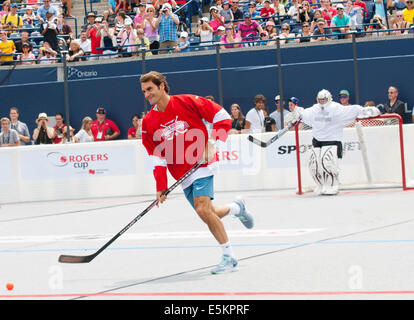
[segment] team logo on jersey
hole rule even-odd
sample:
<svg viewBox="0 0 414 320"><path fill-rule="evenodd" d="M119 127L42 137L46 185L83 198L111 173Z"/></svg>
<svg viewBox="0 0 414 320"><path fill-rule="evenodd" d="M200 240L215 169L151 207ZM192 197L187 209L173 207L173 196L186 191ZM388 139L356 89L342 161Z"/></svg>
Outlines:
<svg viewBox="0 0 414 320"><path fill-rule="evenodd" d="M185 134L188 130L189 126L187 122L180 120L178 120L178 115L174 120L172 120L161 126L164 129L161 129L161 137L166 140L171 140L176 136L180 134Z"/></svg>

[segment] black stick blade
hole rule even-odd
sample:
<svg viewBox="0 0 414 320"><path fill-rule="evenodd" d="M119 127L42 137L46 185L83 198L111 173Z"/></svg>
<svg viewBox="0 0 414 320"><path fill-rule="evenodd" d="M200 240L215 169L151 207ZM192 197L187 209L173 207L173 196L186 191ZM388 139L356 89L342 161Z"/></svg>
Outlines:
<svg viewBox="0 0 414 320"><path fill-rule="evenodd" d="M94 253L93 255L85 256L81 256L65 255L61 255L59 258L59 262L64 263L88 263L95 257Z"/></svg>
<svg viewBox="0 0 414 320"><path fill-rule="evenodd" d="M263 148L265 148L269 145L265 142L261 141L258 139L257 139L251 135L249 135L248 138L249 141L253 143L262 147Z"/></svg>

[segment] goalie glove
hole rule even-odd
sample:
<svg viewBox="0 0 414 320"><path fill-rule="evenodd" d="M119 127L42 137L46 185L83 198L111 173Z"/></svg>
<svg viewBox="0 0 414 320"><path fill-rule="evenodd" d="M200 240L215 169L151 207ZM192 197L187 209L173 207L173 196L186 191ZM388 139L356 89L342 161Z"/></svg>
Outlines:
<svg viewBox="0 0 414 320"><path fill-rule="evenodd" d="M363 108L358 116L358 118L369 118L376 117L380 115L382 115L381 114L380 110L376 107L363 107Z"/></svg>

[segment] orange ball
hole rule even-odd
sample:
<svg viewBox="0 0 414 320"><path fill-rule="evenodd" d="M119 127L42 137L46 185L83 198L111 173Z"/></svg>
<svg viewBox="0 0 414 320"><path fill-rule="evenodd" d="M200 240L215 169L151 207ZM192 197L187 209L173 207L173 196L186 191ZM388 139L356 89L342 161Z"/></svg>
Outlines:
<svg viewBox="0 0 414 320"><path fill-rule="evenodd" d="M7 283L6 286L7 290L10 290L8 291L13 290L14 286L14 284L12 283Z"/></svg>

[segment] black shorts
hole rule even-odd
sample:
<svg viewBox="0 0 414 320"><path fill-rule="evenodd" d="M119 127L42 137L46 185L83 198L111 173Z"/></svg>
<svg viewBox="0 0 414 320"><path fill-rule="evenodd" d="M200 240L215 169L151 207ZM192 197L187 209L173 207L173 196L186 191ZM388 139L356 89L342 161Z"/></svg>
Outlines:
<svg viewBox="0 0 414 320"><path fill-rule="evenodd" d="M313 138L312 140L312 144L316 149L316 147L320 148L324 146L336 145L337 147L337 155L339 159L342 159L343 153L343 149L342 142L338 141L318 141L317 139Z"/></svg>

